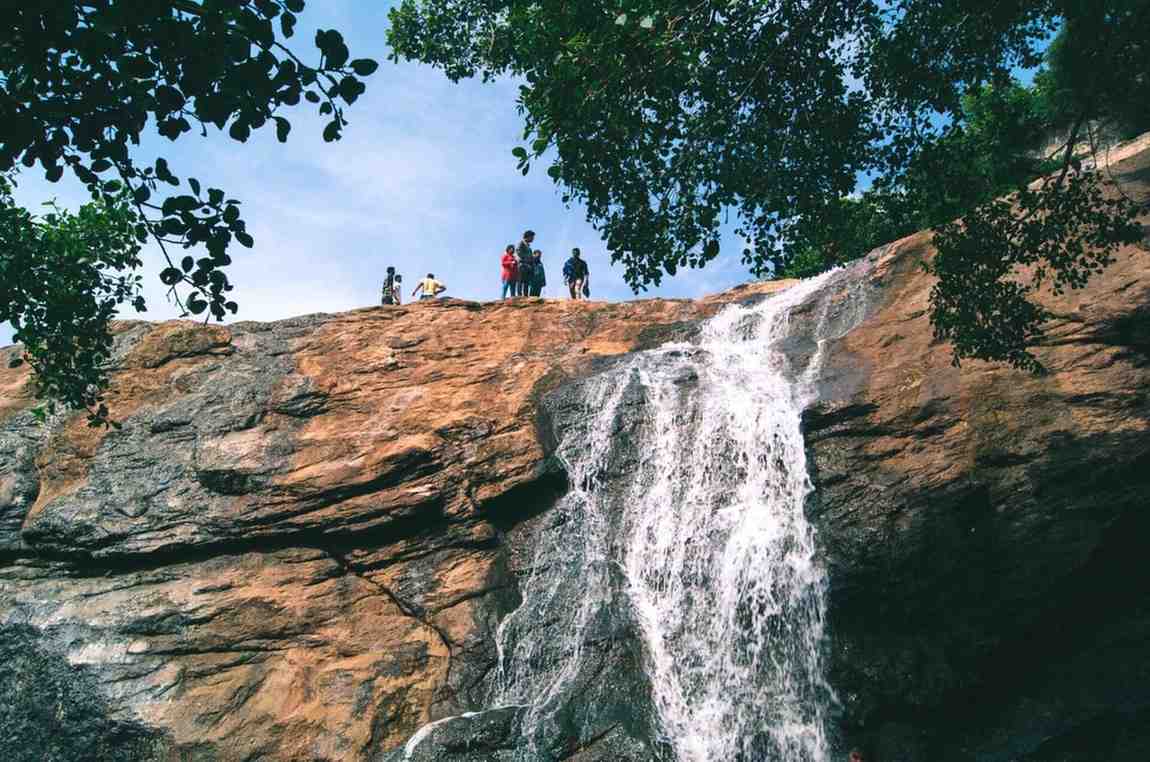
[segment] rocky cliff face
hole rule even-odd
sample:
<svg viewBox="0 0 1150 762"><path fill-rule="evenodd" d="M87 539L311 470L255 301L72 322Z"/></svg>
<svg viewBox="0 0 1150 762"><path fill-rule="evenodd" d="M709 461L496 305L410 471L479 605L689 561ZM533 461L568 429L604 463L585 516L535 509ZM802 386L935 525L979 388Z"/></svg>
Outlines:
<svg viewBox="0 0 1150 762"><path fill-rule="evenodd" d="M911 237L881 252L874 276L882 281L882 298L864 323L832 348L822 402L807 414L808 441L818 492L811 511L820 531L831 579L834 674L848 733L879 759L1086 760L1150 758L1150 505L1150 226L1143 215L1144 241L1121 252L1116 263L1085 290L1043 300L1054 316L1038 355L1051 372L1042 378L979 362L951 368L949 348L932 342L924 317L931 284L915 267L930 251L928 235ZM1150 211L1150 141L1143 137L1111 168L1126 192Z"/></svg>
<svg viewBox="0 0 1150 762"><path fill-rule="evenodd" d="M553 529L552 507L568 481L553 455L582 380L629 352L686 337L727 301L768 298L784 283L745 287L700 303L653 300L614 305L526 300L485 305L454 300L220 328L181 323L121 325L111 405L123 428L93 431L78 416L36 425L23 371L0 369L0 731L17 759L375 760L405 758L404 742L430 721L485 709L496 661L494 628L516 605L534 539ZM870 307L862 325L830 347L820 402L806 414L809 457L817 489L809 509L830 575L831 680L838 693L837 745L862 747L872 760L1078 760L1146 758L1150 741L1150 574L1144 560L1150 532L1150 261L1145 246L1131 246L1088 288L1047 302L1058 317L1039 355L1052 372L1044 378L978 362L952 368L948 348L933 343L925 312L930 282L916 265L930 254L929 237L919 235L877 251L864 269ZM579 694L557 723L547 758L582 760L658 759L663 750L645 718L641 651L622 616L597 628ZM430 727L411 759L504 760L518 744L520 713L508 707ZM1112 169L1144 203L1150 198L1150 151L1133 150ZM626 478L624 456L608 477ZM578 579L558 594L578 598Z"/></svg>
<svg viewBox="0 0 1150 762"><path fill-rule="evenodd" d="M396 746L431 719L473 708L483 699L476 686L494 666L492 627L518 602L507 536L519 522L549 507L566 482L549 455L555 440L538 408L541 397L608 359L678 335L730 299L783 287L772 283L701 303L657 301L615 305L527 300L485 305L454 300L220 328L184 323L124 323L117 338L118 369L110 401L122 429L90 430L80 417L62 418L43 428L32 420L25 373L5 369L0 388L0 645L22 659L7 671L0 665L0 689L27 759L72 759L99 739L132 737L143 758L171 752L201 759L363 760ZM87 717L83 723L54 721L60 706Z"/></svg>

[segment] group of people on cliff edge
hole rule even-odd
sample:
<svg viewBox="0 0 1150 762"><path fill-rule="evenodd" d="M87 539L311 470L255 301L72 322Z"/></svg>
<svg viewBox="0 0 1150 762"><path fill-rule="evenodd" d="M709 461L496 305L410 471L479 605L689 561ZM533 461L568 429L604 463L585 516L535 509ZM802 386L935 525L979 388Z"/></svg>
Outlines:
<svg viewBox="0 0 1150 762"><path fill-rule="evenodd" d="M403 289L402 275L396 273L394 267L389 266L381 291L381 305L402 305ZM421 301L435 298L446 289L445 285L436 279L435 275L429 272L425 278L421 279L411 294L412 298L418 294Z"/></svg>
<svg viewBox="0 0 1150 762"><path fill-rule="evenodd" d="M518 296L530 296L539 297L547 283L542 250L534 248L535 232L527 229L518 245L507 244L501 260L502 299ZM589 269L578 248L573 248L571 256L564 265L562 273L572 299L586 299L590 297L590 286Z"/></svg>
<svg viewBox="0 0 1150 762"><path fill-rule="evenodd" d="M518 245L507 244L501 261L502 299L518 296L528 296L539 297L547 283L542 250L533 247L535 232L527 229ZM562 277L573 300L589 299L590 295L590 274L588 265L582 258L580 250L576 246L562 268ZM381 294L381 305L402 305L403 289L402 275L397 274L394 267L388 266ZM434 299L448 289L431 272L426 277L420 280L411 296L418 296L421 301Z"/></svg>

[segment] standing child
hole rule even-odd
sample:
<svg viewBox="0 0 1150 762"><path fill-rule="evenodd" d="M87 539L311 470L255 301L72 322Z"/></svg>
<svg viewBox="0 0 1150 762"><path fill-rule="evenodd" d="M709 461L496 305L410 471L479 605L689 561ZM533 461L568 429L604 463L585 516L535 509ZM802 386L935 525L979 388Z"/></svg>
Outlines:
<svg viewBox="0 0 1150 762"><path fill-rule="evenodd" d="M510 244L505 247L505 252L501 260L501 269L502 291L501 299L506 299L508 295L515 296L518 282L518 265L515 253L515 246Z"/></svg>
<svg viewBox="0 0 1150 762"><path fill-rule="evenodd" d="M394 265L386 267L386 276L381 291L381 305L387 305L394 304L395 278L396 278Z"/></svg>
<svg viewBox="0 0 1150 762"><path fill-rule="evenodd" d="M530 285L530 296L537 297L541 296L542 289L546 286L546 279L542 257L542 250L536 249L533 253L532 279Z"/></svg>

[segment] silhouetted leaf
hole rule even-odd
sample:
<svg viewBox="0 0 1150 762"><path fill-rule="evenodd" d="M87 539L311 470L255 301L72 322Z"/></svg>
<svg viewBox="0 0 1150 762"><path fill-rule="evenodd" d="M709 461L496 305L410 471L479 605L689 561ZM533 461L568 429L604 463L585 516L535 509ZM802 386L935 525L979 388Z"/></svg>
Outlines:
<svg viewBox="0 0 1150 762"><path fill-rule="evenodd" d="M276 125L276 135L279 142L286 142L291 129L291 125L288 120L282 117L276 116L274 118Z"/></svg>
<svg viewBox="0 0 1150 762"><path fill-rule="evenodd" d="M240 120L235 120L231 125L229 129L229 136L238 141L245 143L250 135L250 127L247 122Z"/></svg>
<svg viewBox="0 0 1150 762"><path fill-rule="evenodd" d="M369 76L375 72L378 68L378 64L375 60L369 59L358 59L351 61L350 65L355 74L362 76Z"/></svg>

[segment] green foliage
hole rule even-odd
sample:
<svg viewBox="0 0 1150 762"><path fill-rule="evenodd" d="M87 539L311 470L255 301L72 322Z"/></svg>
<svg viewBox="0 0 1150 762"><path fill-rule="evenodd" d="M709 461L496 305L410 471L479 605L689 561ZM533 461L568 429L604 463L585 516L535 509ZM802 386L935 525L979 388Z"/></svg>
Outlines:
<svg viewBox="0 0 1150 762"><path fill-rule="evenodd" d="M1053 156L1062 175L1095 121L1134 111L1129 123L1148 128L1144 105L1129 107L1122 93L1143 92L1150 81L1144 29L1150 28L1150 0L1019 0L908 0L898 3L852 0L743 0L721 3L676 0L540 5L529 0L405 0L391 12L390 42L395 56L440 66L451 79L518 75L525 144L512 151L523 173L546 154L555 157L546 171L563 190L565 201L582 200L629 284L639 291L684 267L701 267L718 254L721 228L730 216L748 245L742 256L754 274L770 276L809 274L863 254L872 247L924 227L941 226L1002 194L1014 192L1052 165L1034 152L1058 124L1067 126L1067 149ZM1037 244L1039 231L1066 245L1107 235L1104 246L1130 238L1129 204L1082 207L1102 197L1061 180L1037 197L1021 228L988 208L979 212L979 241L992 232L1003 266L986 270L962 294L950 280L963 268L939 265L935 272L948 283L936 294L935 327L954 341L956 357L988 357L1028 365L1020 341L1036 339L1039 325L1018 309L1001 315L1013 325L995 340L973 316L995 316L1013 268L1051 253ZM1048 38L1062 28L1040 87L1025 89L1010 80L1012 68L1038 66ZM940 235L949 263L971 244L964 236ZM854 196L860 176L874 180L867 192ZM1033 285L1016 294L1025 301Z"/></svg>
<svg viewBox="0 0 1150 762"><path fill-rule="evenodd" d="M791 278L809 277L863 256L881 243L892 241L917 229L914 220L904 213L900 224L891 211L891 199L885 194L872 191L855 198L830 199L813 212L784 231L787 256L779 256L773 264L772 277Z"/></svg>
<svg viewBox="0 0 1150 762"><path fill-rule="evenodd" d="M999 86L984 85L963 96L956 122L931 142L923 145L900 172L878 177L872 187L854 199L830 199L785 230L784 246L775 252L771 274L777 277L815 274L830 267L857 259L876 247L920 230L946 224L979 204L1020 187L1051 166L1034 153L1049 128L1044 105L1037 89L1025 88L1012 81Z"/></svg>
<svg viewBox="0 0 1150 762"><path fill-rule="evenodd" d="M440 65L451 78L509 73L523 77L519 104L525 119L524 146L515 153L523 171L551 148L557 157L548 173L563 187L566 199L584 201L591 218L605 234L613 259L624 266L624 277L636 289L659 283L663 274L703 265L718 254L721 225L729 208L737 211L745 237L755 242L747 261L764 263L773 251L780 223L817 200L845 195L854 187L856 173L867 169L867 154L854 149L879 137L868 117L866 99L846 86L847 60L838 54L842 32L865 22L867 3L767 3L751 0L720 4L691 2L585 3L543 7L526 0L427 0L421 4L408 0L392 11L389 39L396 55Z"/></svg>
<svg viewBox="0 0 1150 762"><path fill-rule="evenodd" d="M1065 130L1070 129L1081 113L1094 114L1111 123L1120 137L1132 137L1150 127L1150 36L1145 32L1150 26L1150 4L1143 0L1110 1L1094 11L1071 16L1046 53L1044 70L1036 76L1036 85L1046 106L1052 126ZM1087 4L1086 11L1095 6Z"/></svg>
<svg viewBox="0 0 1150 762"><path fill-rule="evenodd" d="M87 409L92 425L110 423L101 393L107 382L107 363L113 342L107 326L125 301L141 312L145 305L139 293L141 277L132 273L140 264L135 228L139 219L126 193L86 204L74 214L49 204L49 212L40 219L12 203L9 182L0 175L0 322L11 322L17 340L24 344L24 354L12 364L29 363L35 371L40 394L67 406ZM41 417L54 409L54 402L37 410Z"/></svg>
<svg viewBox="0 0 1150 762"><path fill-rule="evenodd" d="M283 43L291 37L304 0L152 0L148 2L78 2L74 0L17 0L0 11L0 172L39 164L48 180L57 181L68 171L86 185L97 205L73 219L57 211L35 225L40 234L22 239L30 247L50 242L45 228L80 224L78 217L116 214L116 236L126 218L125 199L135 208L132 231L136 241L156 240L169 264L159 275L183 313L221 319L238 310L226 272L233 241L249 249L254 243L241 216L240 202L190 176L185 185L163 157L142 163L134 154L144 132L153 130L173 141L194 130L206 135L210 126L243 143L253 132L271 123L280 142L287 141L292 125L282 112L304 99L328 119L323 139L338 140L346 123L342 105L354 103L365 90L362 80L378 67L371 59L353 59L339 31L321 29L314 38L320 62L308 65ZM68 404L91 404L88 387L102 388L106 378L91 371L98 363L97 325L105 323L103 282L87 274L54 277L50 290L34 298L72 310L83 329L28 350L44 390ZM39 272L30 260L62 255L28 248L18 276ZM184 256L177 264L170 247L204 250L205 256ZM39 284L6 284L5 293L35 292ZM0 314L20 314L21 305L0 300ZM104 257L117 257L128 251L118 237L117 249ZM33 337L27 322L23 337ZM134 262L134 253L118 262Z"/></svg>
<svg viewBox="0 0 1150 762"><path fill-rule="evenodd" d="M1076 170L1060 180L1047 180L1036 189L1026 188L1007 199L996 199L971 209L960 222L945 224L937 230L936 243L939 253L928 269L939 277L931 293L932 321L937 338L954 343L956 366L962 357L1003 360L1037 373L1045 369L1027 347L1041 336L1041 324L1051 316L1026 296L1049 281L1055 294L1085 286L1092 274L1099 274L1111 261L1117 246L1141 239L1141 228L1133 223L1138 209L1121 197L1109 198L1104 195L1100 175Z"/></svg>

